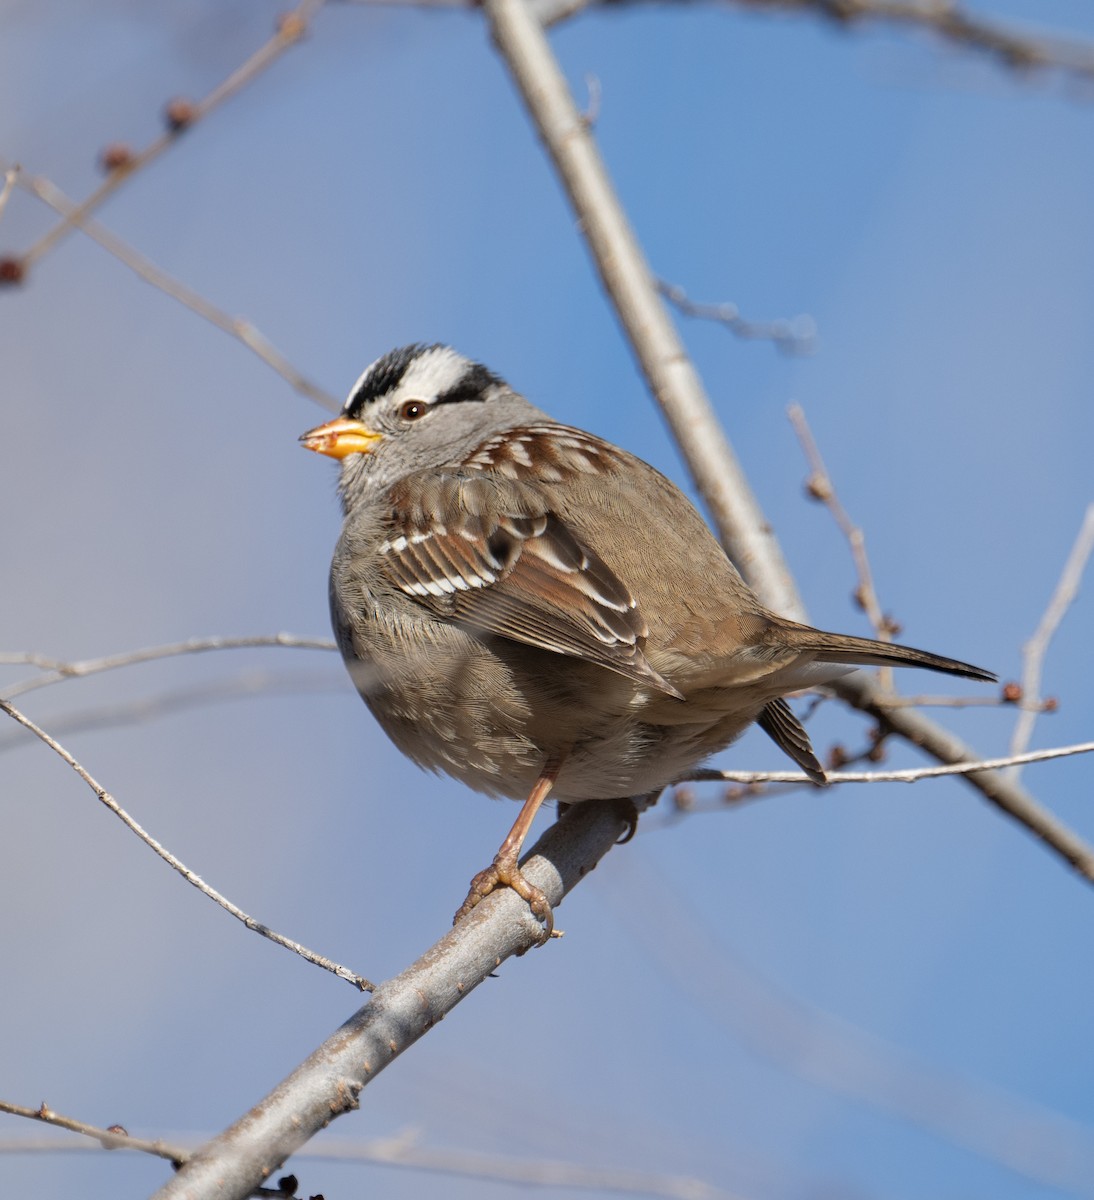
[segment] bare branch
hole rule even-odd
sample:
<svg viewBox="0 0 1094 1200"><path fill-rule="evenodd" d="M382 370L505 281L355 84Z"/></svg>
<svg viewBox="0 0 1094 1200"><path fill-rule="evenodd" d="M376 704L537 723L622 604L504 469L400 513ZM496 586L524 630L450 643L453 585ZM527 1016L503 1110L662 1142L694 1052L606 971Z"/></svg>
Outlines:
<svg viewBox="0 0 1094 1200"><path fill-rule="evenodd" d="M222 1200L241 1200L322 1127L357 1107L360 1090L441 1019L508 958L540 944L542 929L525 902L507 887L493 892L405 972L376 988L373 998L272 1092L229 1129L201 1148L156 1195L155 1200L190 1200L215 1194ZM544 891L553 909L612 847L628 826L624 807L610 803L576 805L545 833L522 863L522 871L530 882Z"/></svg>
<svg viewBox="0 0 1094 1200"><path fill-rule="evenodd" d="M24 272L59 243L74 227L86 228L86 219L125 182L147 166L178 141L180 136L245 87L307 33L308 23L324 0L303 0L296 8L278 19L274 36L201 101L174 101L168 108L166 131L137 154L128 155L87 198L64 214L65 218L26 251L21 260Z"/></svg>
<svg viewBox="0 0 1094 1200"><path fill-rule="evenodd" d="M728 550L770 607L791 617L801 613L800 601L774 537L748 487L741 468L710 405L701 382L658 293L655 282L602 163L592 133L577 108L540 25L523 0L483 0L493 36L566 189L602 281L652 391L660 403Z"/></svg>
<svg viewBox="0 0 1094 1200"><path fill-rule="evenodd" d="M865 611L877 637L885 641L891 640L894 630L894 623L882 613L878 599L866 550L864 531L853 522L841 503L801 406L794 404L789 407L788 416L809 463L810 475L805 485L807 495L826 506L850 546L858 581L854 596L855 602Z"/></svg>
<svg viewBox="0 0 1094 1200"><path fill-rule="evenodd" d="M907 696L894 694L887 697L880 702L885 708L918 707L940 707L959 708L982 707L1005 707L1031 711L1038 714L1055 710L1058 706L1056 702L1051 700L1034 702L1023 700L1012 700L1004 694L985 697L933 695L924 694Z"/></svg>
<svg viewBox="0 0 1094 1200"><path fill-rule="evenodd" d="M455 1177L523 1185L651 1197L661 1200L735 1200L731 1194L696 1177L655 1174L622 1167L600 1167L557 1159L530 1159L423 1145L418 1130L408 1129L390 1137L361 1140L327 1138L296 1155L296 1161L332 1161L396 1167ZM137 1138L120 1131L121 1127L102 1128L56 1114L44 1106L38 1110L0 1100L0 1111L40 1121L76 1132L100 1144L99 1149L139 1151L161 1157L179 1166L190 1158L195 1148L190 1140L184 1143ZM93 1152L98 1148L82 1141L55 1138L0 1137L0 1154L29 1153ZM252 1190L251 1196L286 1196L284 1191L269 1188Z"/></svg>
<svg viewBox="0 0 1094 1200"><path fill-rule="evenodd" d="M954 0L734 0L739 6L759 10L810 11L849 27L856 23L882 23L924 30L962 49L984 54L1006 68L1024 71L1035 69L1053 70L1085 82L1094 81L1094 47L1079 40L1041 37L975 15Z"/></svg>
<svg viewBox="0 0 1094 1200"><path fill-rule="evenodd" d="M926 32L959 49L984 55L1006 68L1027 73L1034 70L1053 71L1083 84L1094 80L1094 46L1078 39L1034 34L997 21L979 17L954 0L731 0L737 7L754 10L812 13L848 28L856 24L886 24ZM543 27L550 27L594 7L614 11L637 6L640 0L532 0L531 7ZM452 7L473 9L479 0L341 0L345 3L407 7Z"/></svg>
<svg viewBox="0 0 1094 1200"><path fill-rule="evenodd" d="M1034 634L1023 649L1024 666L1022 684L1022 696L1026 704L1015 725L1010 744L1011 754L1021 754L1029 744L1038 713L1042 711L1040 693L1043 663L1049 644L1065 614L1077 595L1087 562L1094 549L1094 503L1086 509L1083 521L1051 599ZM1020 765L1011 770L1011 778L1017 781L1021 771Z"/></svg>
<svg viewBox="0 0 1094 1200"><path fill-rule="evenodd" d="M409 1130L390 1138L375 1139L361 1143L344 1139L324 1139L304 1152L301 1158L358 1161L423 1170L451 1176L539 1187L653 1197L663 1200L734 1200L730 1194L699 1178L655 1174L628 1168L591 1166L559 1160L530 1160L458 1149L437 1149L420 1145L415 1130Z"/></svg>
<svg viewBox="0 0 1094 1200"><path fill-rule="evenodd" d="M0 218L2 216L18 179L21 169L18 164L13 164L4 171L4 180L3 185L0 189Z"/></svg>
<svg viewBox="0 0 1094 1200"><path fill-rule="evenodd" d="M329 411L339 411L341 407L337 400L309 380L282 355L249 320L232 316L180 281L171 276L99 222L84 214L85 205L77 205L49 180L41 176L24 175L19 176L18 185L33 194L56 211L66 215L68 224L56 226L55 230L75 226L147 282L245 345L287 382L294 390L319 404ZM26 256L18 261L25 271Z"/></svg>
<svg viewBox="0 0 1094 1200"><path fill-rule="evenodd" d="M118 803L111 794L88 773L66 749L25 715L5 700L0 699L0 709L34 734L71 766L96 794L101 802L150 848L197 889L243 923L249 929L351 983L361 990L372 990L374 985L348 968L336 963L267 927L246 913L210 886L142 828Z"/></svg>
<svg viewBox="0 0 1094 1200"><path fill-rule="evenodd" d="M167 1159L177 1164L183 1162L189 1153L184 1149L157 1139L152 1141L131 1136L120 1125L106 1129L54 1112L43 1102L37 1110L0 1099L0 1111L44 1123L71 1131L93 1139L104 1149L131 1149Z"/></svg>
<svg viewBox="0 0 1094 1200"><path fill-rule="evenodd" d="M127 727L236 699L251 699L257 696L297 696L308 694L345 692L347 685L345 671L279 673L249 670L221 680L189 687L173 687L155 695L115 704L103 704L51 716L50 727L56 739L75 733ZM16 726L0 734L0 754L33 742L34 736L21 727Z"/></svg>
<svg viewBox="0 0 1094 1200"><path fill-rule="evenodd" d="M880 772L832 772L827 775L829 784L898 782L911 783L924 779L984 772L1094 752L1094 741L1065 747L1025 753L1018 755L939 766ZM703 768L688 773L681 782L715 781L745 784L774 783L812 784L808 776L794 771L763 772L725 771Z"/></svg>
<svg viewBox="0 0 1094 1200"><path fill-rule="evenodd" d="M765 322L752 321L742 317L737 305L731 302L701 303L692 301L681 286L658 280L656 286L661 295L684 315L721 324L737 337L746 340L769 340L782 352L789 355L804 356L814 352L817 338L815 323L811 317L803 315L790 319L782 318Z"/></svg>
<svg viewBox="0 0 1094 1200"><path fill-rule="evenodd" d="M72 661L57 660L34 652L0 652L0 664L35 666L46 673L0 690L0 696L9 700L26 693L64 680L173 657L223 650L262 647L281 647L330 651L337 648L331 639L305 637L282 632L274 635L216 636L196 637L179 642L163 644L91 659Z"/></svg>
<svg viewBox="0 0 1094 1200"><path fill-rule="evenodd" d="M769 607L794 619L806 620L805 610L777 543L660 300L648 268L614 192L589 130L584 126L541 27L522 0L482 0L496 42L562 180L601 277L649 383L711 513L722 540L745 577ZM981 758L947 730L912 709L884 710L884 692L865 672L855 672L836 681L831 687L843 700L883 721L887 727L944 763L964 763ZM987 771L963 777L1001 810L1025 826L1090 882L1094 882L1094 850L1012 782Z"/></svg>

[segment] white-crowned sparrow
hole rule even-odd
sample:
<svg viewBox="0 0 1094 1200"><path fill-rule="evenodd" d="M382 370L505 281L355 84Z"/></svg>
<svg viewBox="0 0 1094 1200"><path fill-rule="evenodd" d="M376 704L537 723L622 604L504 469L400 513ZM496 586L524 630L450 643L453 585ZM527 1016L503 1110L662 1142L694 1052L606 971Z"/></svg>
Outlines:
<svg viewBox="0 0 1094 1200"><path fill-rule="evenodd" d="M377 359L356 382L341 416L301 436L305 447L341 460L340 491L345 518L331 568L330 599L334 631L356 688L394 743L419 766L448 773L478 791L526 801L493 866L477 875L459 917L499 882L513 886L551 927L546 898L522 877L516 859L535 812L549 792L564 802L640 796L660 790L756 723L819 784L826 778L803 728L782 696L833 680L859 664L914 665L984 681L995 676L969 664L903 646L820 631L765 610L682 492L650 465L592 434L556 423L486 368L441 345L411 345Z"/></svg>

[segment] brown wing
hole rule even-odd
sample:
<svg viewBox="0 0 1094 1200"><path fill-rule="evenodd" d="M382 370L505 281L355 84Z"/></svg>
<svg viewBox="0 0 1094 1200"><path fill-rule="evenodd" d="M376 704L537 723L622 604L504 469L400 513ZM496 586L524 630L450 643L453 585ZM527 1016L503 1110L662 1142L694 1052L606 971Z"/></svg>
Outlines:
<svg viewBox="0 0 1094 1200"><path fill-rule="evenodd" d="M379 548L384 572L403 592L440 617L482 631L594 663L679 698L681 694L649 665L642 650L648 629L629 590L591 549L583 544L546 505L545 498L535 486L474 471L457 470L452 472L422 472L398 482L389 491L391 508L387 534Z"/></svg>

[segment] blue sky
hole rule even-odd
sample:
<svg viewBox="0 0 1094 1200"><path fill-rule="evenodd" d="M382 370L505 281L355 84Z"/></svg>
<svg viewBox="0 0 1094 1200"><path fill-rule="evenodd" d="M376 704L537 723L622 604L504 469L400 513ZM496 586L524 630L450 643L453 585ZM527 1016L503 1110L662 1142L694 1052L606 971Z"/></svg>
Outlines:
<svg viewBox="0 0 1094 1200"><path fill-rule="evenodd" d="M878 590L911 642L1014 676L1092 495L1094 269L1092 103L1046 77L1021 78L926 38L698 5L586 14L551 34L575 91L599 79L598 141L655 271L703 301L732 300L753 319L810 314L820 330L817 354L795 359L684 319L682 332L819 625L863 633L848 550L826 514L801 496L806 467L784 414L802 403L847 508L865 528ZM743 1197L1057 1197L1045 1176L1071 1170L1067 1195L1092 1193L1091 888L959 782L787 795L649 830L610 857L558 912L565 940L511 964L372 1086L334 1135L369 1139L415 1127L426 1145L689 1175ZM123 238L227 311L248 317L305 373L341 397L370 359L407 340L444 340L489 363L551 414L621 442L691 488L600 291L558 186L476 16L343 5L323 10L307 40L122 190L100 215ZM327 633L326 572L339 524L332 470L295 444L320 413L241 347L75 236L41 262L24 288L0 294L6 517L1 523L3 646L76 659L202 634ZM74 730L64 743L157 837L259 919L378 979L394 974L434 941L515 812L417 770L388 747L331 655L272 649L150 665L42 691L24 705L48 729L78 712L225 682L260 690L139 723ZM356 1006L349 989L247 933L157 862L44 747L1 743L5 801L0 896L4 909L3 1096L147 1134L214 1132L259 1098ZM0 43L0 153L81 197L94 186L100 146L153 138L168 97L205 94L263 41L276 9L261 3L38 3L9 6ZM160 1164L119 1156L21 1156L5 1163L10 1190L44 1198L149 1193L164 1176ZM1037 725L1036 746L1091 738L1090 595L1082 594L1047 657L1044 685L1062 707ZM521 1188L365 1166L297 1164L304 1192L517 1196ZM1025 782L1046 806L1093 841L1088 762L1030 767ZM996 16L1094 36L1088 8L1061 2L992 4ZM985 753L1005 752L1015 713L977 708L939 716ZM0 219L0 249L22 248L50 223L44 209L18 194ZM862 721L830 706L811 725L818 747L862 742ZM776 748L752 733L718 760L728 766L780 767ZM1039 1183L1003 1163L1026 1136L1045 1148ZM1084 1149L1078 1167L1031 1132L1038 1114ZM901 1112L920 1070L929 1075L925 1122ZM529 1111L503 1094L515 1068L537 1098ZM945 680L906 675L905 691L947 691Z"/></svg>

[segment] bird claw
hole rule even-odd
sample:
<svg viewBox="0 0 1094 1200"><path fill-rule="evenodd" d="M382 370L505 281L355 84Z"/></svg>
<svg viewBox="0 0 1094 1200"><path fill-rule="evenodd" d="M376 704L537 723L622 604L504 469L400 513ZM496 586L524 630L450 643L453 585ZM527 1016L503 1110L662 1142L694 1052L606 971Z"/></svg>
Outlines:
<svg viewBox="0 0 1094 1200"><path fill-rule="evenodd" d="M543 891L529 882L520 870L515 855L511 857L499 854L491 866L473 876L468 894L453 918L454 925L474 909L482 900L499 886L508 886L527 902L533 915L544 924L541 945L552 937L554 932L554 922L552 909Z"/></svg>

